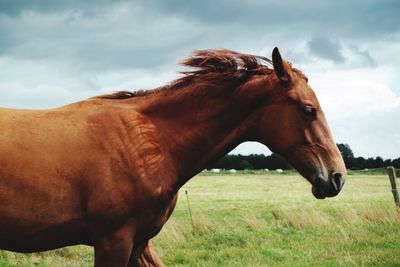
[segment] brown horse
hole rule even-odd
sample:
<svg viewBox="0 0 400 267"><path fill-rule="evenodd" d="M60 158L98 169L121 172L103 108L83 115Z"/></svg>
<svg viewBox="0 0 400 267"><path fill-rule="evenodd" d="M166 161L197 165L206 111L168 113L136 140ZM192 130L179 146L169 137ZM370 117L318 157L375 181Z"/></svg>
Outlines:
<svg viewBox="0 0 400 267"><path fill-rule="evenodd" d="M162 266L148 241L158 233L173 211L179 188L197 173L244 141L259 141L286 158L312 185L312 192L316 198L337 196L343 185L346 171L341 155L334 142L320 106L304 75L281 58L279 51L275 48L272 55L273 60L226 50L196 51L192 57L184 61L184 65L197 68L171 84L152 91L122 92L96 97L59 108L39 111L6 109L0 109L0 249L20 252L38 252L71 245L84 244L94 246L96 266Z"/></svg>

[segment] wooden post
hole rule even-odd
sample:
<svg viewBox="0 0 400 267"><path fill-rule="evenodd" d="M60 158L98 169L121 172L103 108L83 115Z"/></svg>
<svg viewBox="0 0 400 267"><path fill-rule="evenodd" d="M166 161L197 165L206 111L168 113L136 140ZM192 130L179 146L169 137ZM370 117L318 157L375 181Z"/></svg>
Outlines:
<svg viewBox="0 0 400 267"><path fill-rule="evenodd" d="M396 176L396 172L393 166L387 168L388 173L391 184L393 196L394 196L394 200L397 206L400 206L400 202L399 193L397 187Z"/></svg>
<svg viewBox="0 0 400 267"><path fill-rule="evenodd" d="M191 221L192 227L192 234L194 234L195 233L195 229L191 210L189 200L189 198L187 190L185 190L186 197L187 199L188 209Z"/></svg>

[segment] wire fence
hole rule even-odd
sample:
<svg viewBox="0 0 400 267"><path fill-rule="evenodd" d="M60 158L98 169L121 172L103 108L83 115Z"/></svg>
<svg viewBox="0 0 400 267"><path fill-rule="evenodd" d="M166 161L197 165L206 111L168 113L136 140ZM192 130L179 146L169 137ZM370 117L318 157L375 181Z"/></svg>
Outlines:
<svg viewBox="0 0 400 267"><path fill-rule="evenodd" d="M379 174L384 175L388 174L388 169L393 167L380 167L378 168L370 168L353 170L349 169L347 170L347 174L350 175L364 174L367 175L374 175ZM400 177L400 169L398 168L394 168L394 170L395 176Z"/></svg>
<svg viewBox="0 0 400 267"><path fill-rule="evenodd" d="M387 172L388 167L381 167L377 168L372 168L358 169L354 170L352 169L348 169L347 172L349 173L353 173L366 172L364 173L371 172ZM396 169L396 171L400 171L400 169Z"/></svg>
<svg viewBox="0 0 400 267"><path fill-rule="evenodd" d="M397 180L396 178L400 177L400 169L390 166L388 167L384 167L368 169L351 170L347 170L348 175L364 173L367 174L378 174L376 173L383 174L387 174L389 178L391 186L391 189L396 206L400 207L400 199L399 192L397 184Z"/></svg>

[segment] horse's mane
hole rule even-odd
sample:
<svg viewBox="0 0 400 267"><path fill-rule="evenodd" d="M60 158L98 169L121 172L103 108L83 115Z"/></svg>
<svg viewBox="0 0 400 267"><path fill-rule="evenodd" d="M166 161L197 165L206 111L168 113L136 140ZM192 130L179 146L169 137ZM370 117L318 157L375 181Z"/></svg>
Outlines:
<svg viewBox="0 0 400 267"><path fill-rule="evenodd" d="M181 72L184 76L165 86L160 87L153 90L125 91L121 91L114 93L93 97L96 99L124 99L151 94L162 91L178 89L190 84L194 81L200 80L204 83L215 84L228 81L232 81L257 74L268 75L272 73L272 60L265 57L248 54L244 54L225 49L217 49L213 50L195 50L190 57L182 61L180 64L184 66L193 68L195 69Z"/></svg>

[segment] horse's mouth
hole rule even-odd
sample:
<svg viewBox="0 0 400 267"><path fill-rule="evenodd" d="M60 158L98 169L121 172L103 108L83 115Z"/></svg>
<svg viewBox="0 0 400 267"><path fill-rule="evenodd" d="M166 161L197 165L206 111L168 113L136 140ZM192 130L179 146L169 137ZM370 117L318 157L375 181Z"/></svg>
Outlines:
<svg viewBox="0 0 400 267"><path fill-rule="evenodd" d="M315 178L312 187L312 194L318 199L323 199L327 197L333 197L337 195L341 190L344 183L344 182L341 177L339 178L334 178L334 177L329 180L329 182L321 176L317 176L319 177Z"/></svg>
<svg viewBox="0 0 400 267"><path fill-rule="evenodd" d="M325 199L326 197L324 191L323 192L322 188L317 187L313 185L312 188L312 194L313 194L315 198L320 199Z"/></svg>

